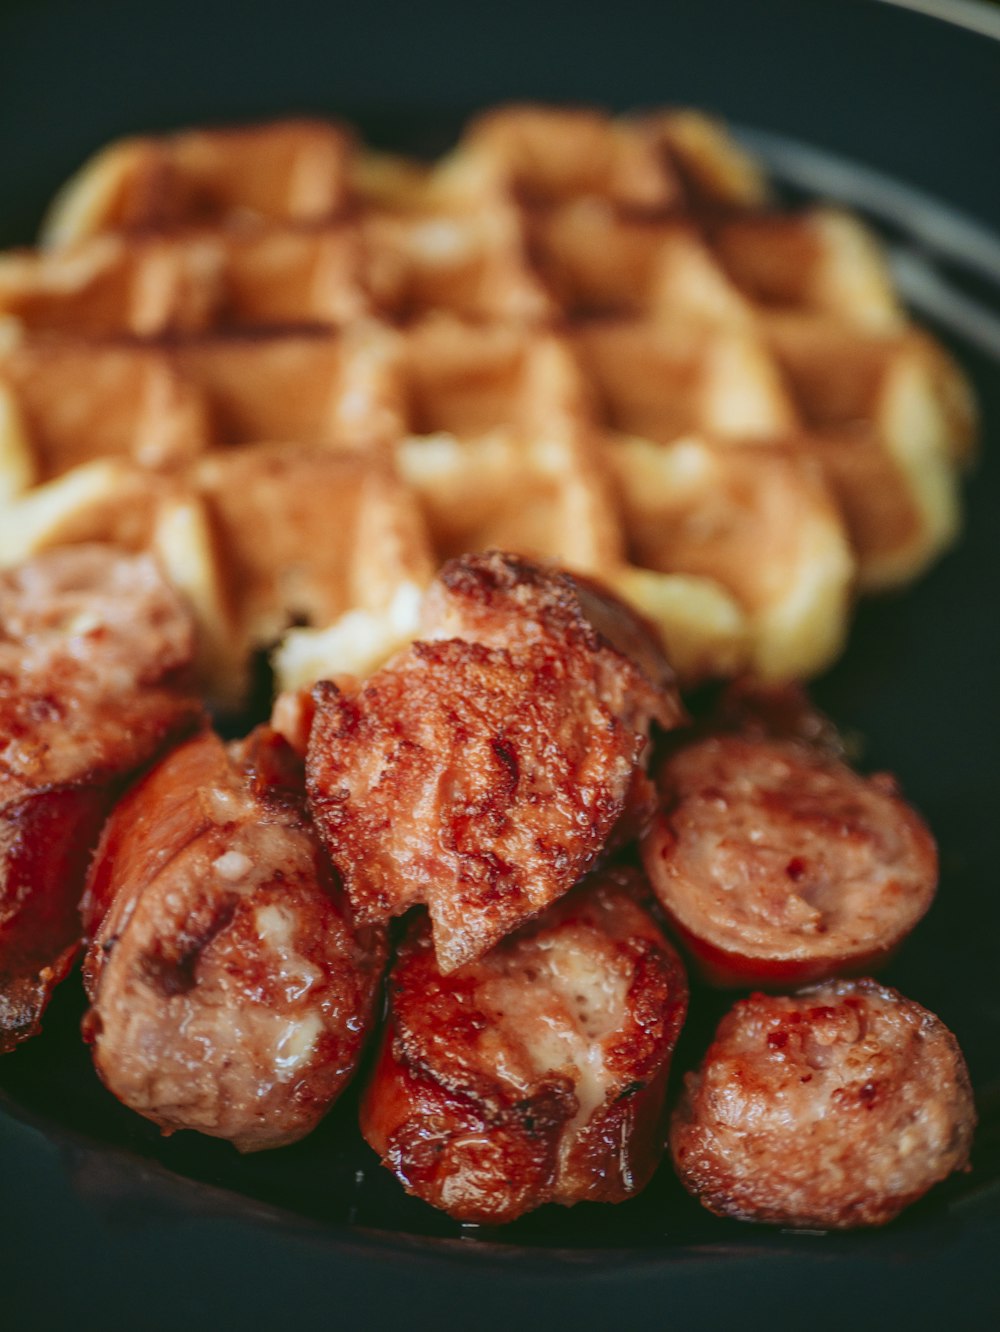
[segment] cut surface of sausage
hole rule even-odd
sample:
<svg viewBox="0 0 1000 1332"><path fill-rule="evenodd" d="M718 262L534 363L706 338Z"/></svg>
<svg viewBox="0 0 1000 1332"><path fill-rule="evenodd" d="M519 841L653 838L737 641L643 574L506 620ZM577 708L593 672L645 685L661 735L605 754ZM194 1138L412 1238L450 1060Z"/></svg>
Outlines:
<svg viewBox="0 0 1000 1332"><path fill-rule="evenodd" d="M109 547L85 546L53 551L0 575L0 1053L35 1033L52 989L71 966L80 934L78 905L87 863L105 817L121 783L174 738L195 725L202 715L185 677L194 655L193 620L149 557L126 555Z"/></svg>
<svg viewBox="0 0 1000 1332"><path fill-rule="evenodd" d="M309 795L318 828L359 912L367 919L383 920L421 902L429 907L438 961L448 971L481 955L513 929L570 889L612 843L635 833L651 812L651 787L644 770L651 721L669 728L681 718L680 702L658 645L624 607L563 575L511 556L494 553L451 561L430 594L425 626L428 634L349 695L328 681L318 686L308 754ZM589 619L591 604L603 607L593 614L636 654L621 652Z"/></svg>
<svg viewBox="0 0 1000 1332"><path fill-rule="evenodd" d="M718 734L697 740L669 756L658 775L662 806L643 841L643 860L659 901L708 980L723 985L793 986L871 967L895 948L928 910L937 884L937 856L933 839L919 816L900 797L893 779L882 773L865 779L827 753L796 741Z"/></svg>
<svg viewBox="0 0 1000 1332"><path fill-rule="evenodd" d="M0 575L0 802L26 792L120 776L148 759L177 715L187 719L195 708L185 678L194 656L194 620L149 556L125 554L110 547L82 546L51 551Z"/></svg>
<svg viewBox="0 0 1000 1332"><path fill-rule="evenodd" d="M173 751L119 804L104 831L88 881L84 905L92 936L83 971L92 1007L85 1022L99 1076L119 1099L169 1132L185 1127L228 1140L244 1151L280 1146L302 1137L314 1127L353 1074L372 1021L374 998L384 957L384 940L379 930L357 930L305 811L300 761L281 738L264 726L229 748L207 731Z"/></svg>
<svg viewBox="0 0 1000 1332"><path fill-rule="evenodd" d="M639 900L642 877L633 871L606 871L593 876L483 958L445 976L437 966L424 919L413 925L390 975L388 1019L381 1053L362 1103L362 1133L407 1190L461 1220L500 1225L545 1202L620 1201L640 1191L657 1167L664 1140L664 1101L670 1058L686 1012L687 984L679 959Z"/></svg>
<svg viewBox="0 0 1000 1332"><path fill-rule="evenodd" d="M716 1214L795 1227L842 1228L883 1224L967 1162L976 1117L967 1072L956 1039L936 1016L889 988L866 979L829 982L789 997L757 994L738 1002L722 1022L699 1070L686 1076L683 1095L671 1121L670 1144L675 1167L686 1188Z"/></svg>

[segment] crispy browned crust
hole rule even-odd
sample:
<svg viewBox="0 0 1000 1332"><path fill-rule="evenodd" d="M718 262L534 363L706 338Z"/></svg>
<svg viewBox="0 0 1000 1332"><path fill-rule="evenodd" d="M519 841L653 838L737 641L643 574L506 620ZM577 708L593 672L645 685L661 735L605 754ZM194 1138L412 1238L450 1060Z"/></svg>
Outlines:
<svg viewBox="0 0 1000 1332"><path fill-rule="evenodd" d="M0 837L0 1053L6 1053L39 1031L41 1017L56 984L66 975L76 955L80 930L78 900L91 852L112 799L108 787L85 787L39 793L3 810Z"/></svg>
<svg viewBox="0 0 1000 1332"><path fill-rule="evenodd" d="M92 546L54 549L0 575L0 806L36 791L115 779L147 762L167 733L202 713L193 696L189 672L194 654L194 624L191 615L148 556L131 556L108 546Z"/></svg>
<svg viewBox="0 0 1000 1332"><path fill-rule="evenodd" d="M69 971L80 935L78 904L87 864L105 817L125 780L173 739L198 723L202 708L187 689L186 672L194 652L191 618L149 560L129 557L106 548L86 547L71 551L54 551L0 576L0 1053L36 1032L53 987Z"/></svg>
<svg viewBox="0 0 1000 1332"><path fill-rule="evenodd" d="M300 761L277 734L262 726L243 743L228 747L208 731L171 752L118 806L105 829L88 881L85 910L92 934L83 972L92 1007L85 1024L98 1074L119 1099L169 1132L186 1127L229 1140L243 1151L279 1146L300 1138L315 1126L354 1072L373 1019L373 1003L385 954L384 936L377 930L357 930L306 814Z"/></svg>
<svg viewBox="0 0 1000 1332"><path fill-rule="evenodd" d="M670 1147L681 1182L710 1210L722 1216L808 1228L846 1228L884 1224L954 1171L966 1168L976 1116L967 1071L956 1039L936 1016L889 988L865 979L831 982L790 997L755 994L737 1004L723 1020L699 1070L686 1076L683 1095L671 1121Z"/></svg>
<svg viewBox="0 0 1000 1332"><path fill-rule="evenodd" d="M715 984L785 988L874 968L894 950L925 914L936 890L938 862L934 841L919 815L901 799L893 779L882 773L865 779L834 758L827 747L784 739L754 738L753 733L706 736L670 754L657 777L663 806L642 841L643 859L658 899L706 979Z"/></svg>
<svg viewBox="0 0 1000 1332"><path fill-rule="evenodd" d="M687 985L680 961L635 896L637 876L608 871L585 883L482 959L444 976L437 966L424 922L412 926L390 976L388 1019L380 1055L361 1105L361 1132L407 1190L459 1220L503 1224L546 1202L621 1201L641 1190L653 1173L662 1153L664 1098L671 1054L686 1012ZM554 1064L548 1032L565 1027L577 1003L584 1036L583 1064L599 1068L596 1089L569 1058ZM583 978L554 1000L545 959L559 958L563 948ZM606 987L620 986L621 1006L613 1021L589 1033Z"/></svg>
<svg viewBox="0 0 1000 1332"><path fill-rule="evenodd" d="M637 708L645 707L664 728L677 725L684 716L674 675L655 627L599 581L535 562L514 554L495 550L451 560L442 569L426 596L422 619L427 637L458 637L496 647L513 648L542 641L559 641L598 657L610 651L632 664Z"/></svg>
<svg viewBox="0 0 1000 1332"><path fill-rule="evenodd" d="M318 686L308 757L308 790L317 825L357 909L365 919L383 920L421 902L429 907L438 961L447 971L478 957L512 929L566 892L600 857L615 832L633 834L649 813L649 789L642 770L650 721L675 725L681 708L659 648L625 608L589 589L583 597L571 579L516 558L495 553L450 562L430 596L425 624L432 640L416 643L349 697L328 681ZM597 630L586 613L592 601L627 641L641 643L655 681Z"/></svg>

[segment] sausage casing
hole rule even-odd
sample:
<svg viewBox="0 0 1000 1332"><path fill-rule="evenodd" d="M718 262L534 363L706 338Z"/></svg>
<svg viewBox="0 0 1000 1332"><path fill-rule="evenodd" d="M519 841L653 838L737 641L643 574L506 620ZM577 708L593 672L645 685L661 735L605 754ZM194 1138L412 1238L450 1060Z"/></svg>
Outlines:
<svg viewBox="0 0 1000 1332"><path fill-rule="evenodd" d="M637 620L620 604L569 578L509 555L466 556L446 566L428 597L427 640L414 644L350 695L328 682L318 686L308 754L309 795L318 827L360 914L379 921L423 902L430 912L438 961L446 971L481 956L502 937L572 887L618 835L631 834L649 812L649 784L644 772L650 722L673 726L682 713L662 652Z"/></svg>
<svg viewBox="0 0 1000 1332"><path fill-rule="evenodd" d="M379 930L357 930L305 810L300 762L281 738L264 726L230 748L207 732L179 747L158 764L119 804L105 829L89 876L85 907L92 934L83 972L92 1007L85 1023L100 1078L119 1099L169 1132L185 1127L228 1140L244 1151L280 1146L302 1137L316 1125L353 1073L372 1022L374 999L384 957L384 941Z"/></svg>
<svg viewBox="0 0 1000 1332"><path fill-rule="evenodd" d="M625 871L608 871L594 876L481 959L444 976L436 963L424 920L412 927L389 978L389 1014L379 1059L362 1101L361 1124L364 1136L407 1190L462 1221L502 1224L546 1202L620 1201L640 1191L656 1168L664 1142L664 1099L671 1055L686 1012L687 986L681 962L635 895L641 876Z"/></svg>

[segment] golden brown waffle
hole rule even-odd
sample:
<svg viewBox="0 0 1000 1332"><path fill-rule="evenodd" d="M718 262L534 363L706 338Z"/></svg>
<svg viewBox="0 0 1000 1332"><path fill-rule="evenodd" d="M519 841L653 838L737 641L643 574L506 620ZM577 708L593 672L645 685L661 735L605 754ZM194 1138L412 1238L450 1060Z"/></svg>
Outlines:
<svg viewBox="0 0 1000 1332"><path fill-rule="evenodd" d="M616 122L594 114L517 107L481 118L449 157L430 167L364 152L344 130L307 121L127 142L104 151L64 191L46 226L47 248L0 257L0 305L8 347L0 362L0 560L9 562L55 542L104 536L136 546L152 540L202 612L205 666L216 694L238 699L248 654L297 623L276 657L280 683L291 685L330 671L367 669L413 629L415 591L437 562L463 549L499 545L550 557L609 579L659 623L684 675L727 674L748 666L771 678L813 674L840 650L855 587L891 586L917 574L956 532L958 467L969 452L973 413L960 372L899 310L876 247L857 221L832 210L773 212L759 172L714 123L687 111Z"/></svg>
<svg viewBox="0 0 1000 1332"><path fill-rule="evenodd" d="M245 218L303 222L325 218L344 208L351 137L347 131L322 121L291 120L247 129L216 129L159 137L131 138L114 144L96 156L62 191L54 203L45 231L45 241L52 245L111 230L159 230L188 223L229 224Z"/></svg>

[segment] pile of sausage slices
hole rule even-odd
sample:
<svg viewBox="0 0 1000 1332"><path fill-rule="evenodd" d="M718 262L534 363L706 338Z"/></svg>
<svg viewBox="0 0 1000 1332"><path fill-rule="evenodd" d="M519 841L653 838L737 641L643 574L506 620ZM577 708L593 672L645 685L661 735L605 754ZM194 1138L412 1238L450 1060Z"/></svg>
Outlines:
<svg viewBox="0 0 1000 1332"><path fill-rule="evenodd" d="M213 730L194 689L192 618L150 559L98 546L51 552L0 576L0 1050L36 1034L48 997L83 949L84 1029L100 1079L118 1099L168 1132L190 1128L252 1151L290 1144L313 1129L357 1071L385 1008L360 1099L361 1133L407 1190L459 1220L499 1225L547 1202L622 1201L644 1188L668 1148L683 1185L716 1214L816 1229L881 1224L967 1161L975 1117L967 1072L954 1037L932 1013L864 975L877 968L926 912L937 884L936 850L929 832L886 775L860 777L845 764L837 736L799 692L730 687L709 721L689 722L660 643L642 620L596 583L496 551L449 562L426 594L420 638L366 680L338 679L278 700L270 723L227 745ZM689 1001L686 973L668 930L704 981L754 992L736 1002L670 1107L667 1074Z"/></svg>

